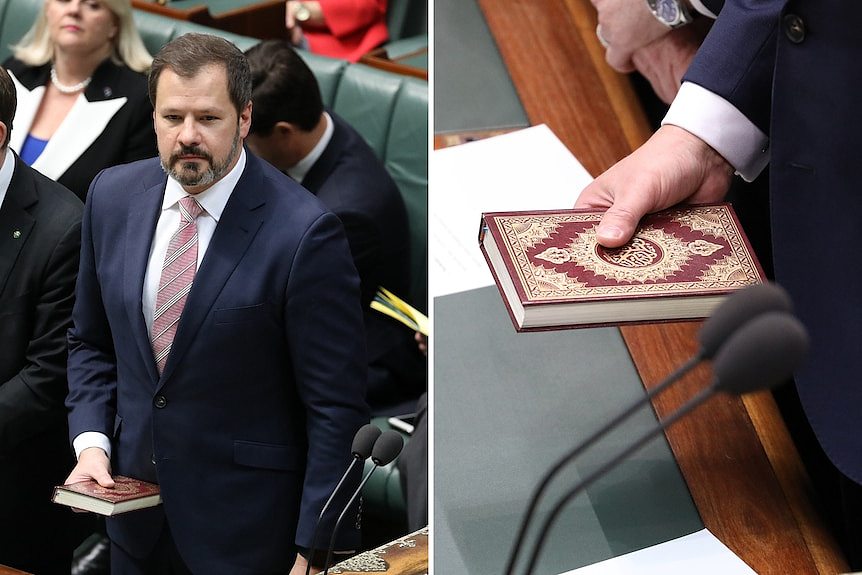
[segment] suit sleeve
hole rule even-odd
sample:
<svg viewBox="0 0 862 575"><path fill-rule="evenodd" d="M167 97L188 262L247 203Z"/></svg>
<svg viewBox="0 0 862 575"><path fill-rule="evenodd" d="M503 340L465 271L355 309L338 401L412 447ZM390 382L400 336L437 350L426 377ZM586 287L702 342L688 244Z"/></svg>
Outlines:
<svg viewBox="0 0 862 575"><path fill-rule="evenodd" d="M776 43L781 13L786 0L728 0L721 8L720 14L683 79L697 84L729 102L757 126L765 134L769 134L773 70L775 65Z"/></svg>
<svg viewBox="0 0 862 575"><path fill-rule="evenodd" d="M66 401L69 412L69 428L71 440L84 431L96 431L112 437L116 407L116 361L110 327L104 308L96 270L96 262L94 240L94 212L99 201L95 193L102 173L93 181L85 207L82 226L80 263L73 314L73 326L69 331L69 359L68 366L69 394Z"/></svg>
<svg viewBox="0 0 862 575"><path fill-rule="evenodd" d="M345 37L367 28L384 18L386 13L386 0L319 0L327 27L335 37Z"/></svg>
<svg viewBox="0 0 862 575"><path fill-rule="evenodd" d="M359 283L340 221L329 212L315 221L302 238L292 266L287 291L285 315L289 351L293 361L298 392L305 406L308 443L307 461L296 540L297 546L309 548L318 514L350 462L352 439L357 430L370 419L366 401L366 363L365 342L359 298ZM356 473L340 492L344 496L334 501L320 528L327 542L336 519L358 483L360 473ZM346 517L335 549L356 549L360 543L355 514Z"/></svg>
<svg viewBox="0 0 862 575"><path fill-rule="evenodd" d="M55 425L58 418L62 421L64 411L63 402L67 392L66 375L66 332L70 325L79 252L81 223L79 214L69 225L58 241L48 262L35 309L32 335L26 350L25 362L21 370L10 379L0 384L0 452L13 449L21 443Z"/></svg>

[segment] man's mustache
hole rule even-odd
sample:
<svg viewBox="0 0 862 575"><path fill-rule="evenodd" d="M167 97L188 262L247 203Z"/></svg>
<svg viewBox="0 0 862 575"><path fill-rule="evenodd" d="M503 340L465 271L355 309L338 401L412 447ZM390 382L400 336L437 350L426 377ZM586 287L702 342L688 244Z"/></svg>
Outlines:
<svg viewBox="0 0 862 575"><path fill-rule="evenodd" d="M213 161L212 156L204 150L196 146L185 147L187 146L182 146L178 152L174 152L170 157L170 166L181 160L183 156L195 156L207 160L211 165Z"/></svg>

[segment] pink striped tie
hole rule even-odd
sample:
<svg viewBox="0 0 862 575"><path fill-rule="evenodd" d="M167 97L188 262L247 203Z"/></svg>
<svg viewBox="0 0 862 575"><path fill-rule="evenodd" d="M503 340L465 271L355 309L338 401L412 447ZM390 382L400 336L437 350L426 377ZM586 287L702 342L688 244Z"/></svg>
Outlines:
<svg viewBox="0 0 862 575"><path fill-rule="evenodd" d="M172 237L167 250L157 294L152 329L152 346L159 374L163 372L186 300L194 279L197 265L198 243L197 227L195 221L203 209L192 196L186 196L179 201L181 219L179 228Z"/></svg>

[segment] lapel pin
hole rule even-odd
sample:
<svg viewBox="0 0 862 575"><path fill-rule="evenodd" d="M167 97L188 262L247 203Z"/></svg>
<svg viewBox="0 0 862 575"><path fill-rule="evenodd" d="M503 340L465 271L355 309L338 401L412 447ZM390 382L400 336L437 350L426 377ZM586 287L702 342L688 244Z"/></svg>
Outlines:
<svg viewBox="0 0 862 575"><path fill-rule="evenodd" d="M21 237L21 233L20 230L15 230L12 235L14 239L17 239Z"/></svg>
<svg viewBox="0 0 862 575"><path fill-rule="evenodd" d="M112 95L112 90L110 87L106 87L103 89L103 93L105 97L111 97Z"/></svg>

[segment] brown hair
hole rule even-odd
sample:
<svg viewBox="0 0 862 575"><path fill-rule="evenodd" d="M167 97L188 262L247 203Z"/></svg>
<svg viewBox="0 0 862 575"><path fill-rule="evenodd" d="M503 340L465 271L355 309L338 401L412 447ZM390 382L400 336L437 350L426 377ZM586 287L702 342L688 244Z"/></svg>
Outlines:
<svg viewBox="0 0 862 575"><path fill-rule="evenodd" d="M13 121L16 112L17 102L16 88L10 76L4 67L0 67L0 120L6 127L6 136L0 149L6 149L9 144Z"/></svg>
<svg viewBox="0 0 862 575"><path fill-rule="evenodd" d="M218 36L196 33L190 33L179 37L164 45L154 58L148 77L148 91L153 108L156 104L156 89L160 74L166 68L183 78L193 77L203 68L210 65L225 66L228 82L228 93L239 115L251 99L252 93L250 68L245 55L232 43Z"/></svg>

